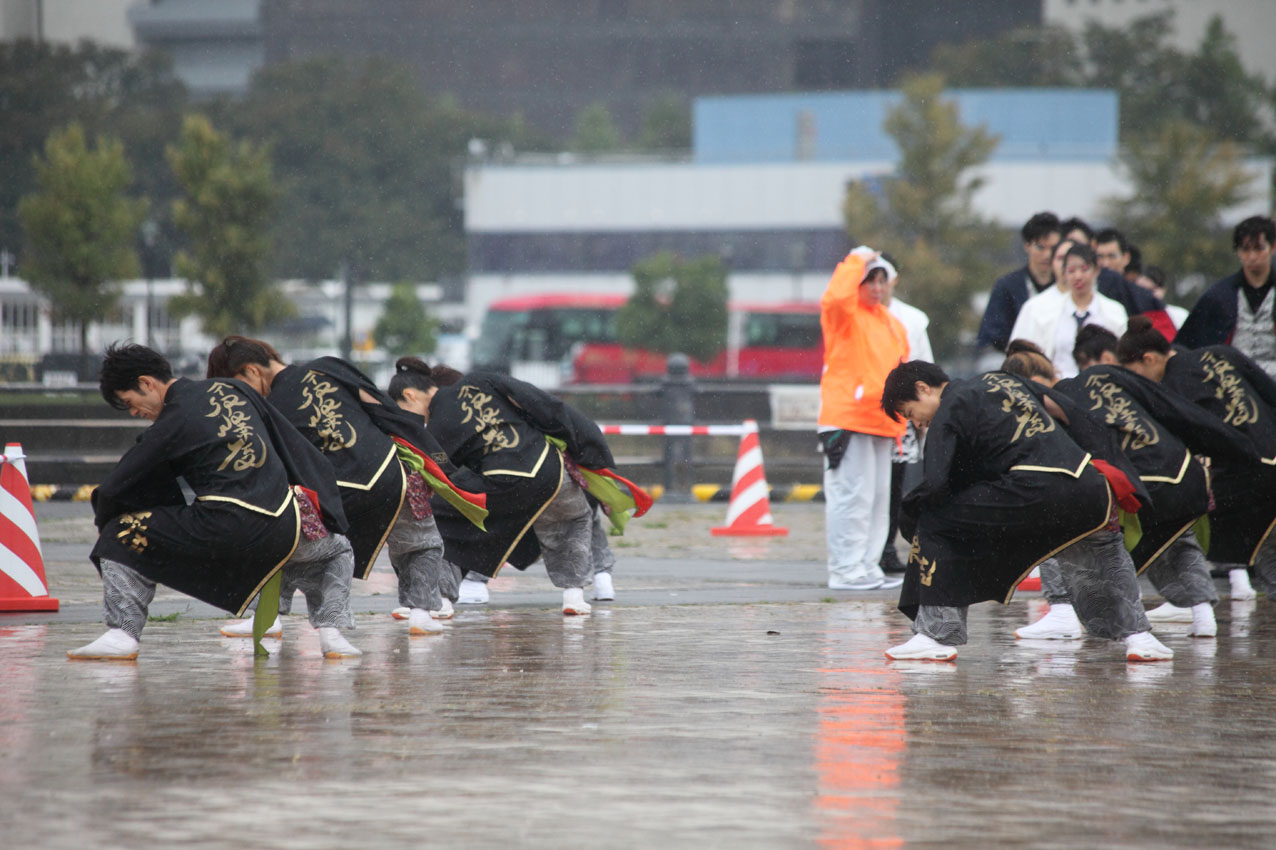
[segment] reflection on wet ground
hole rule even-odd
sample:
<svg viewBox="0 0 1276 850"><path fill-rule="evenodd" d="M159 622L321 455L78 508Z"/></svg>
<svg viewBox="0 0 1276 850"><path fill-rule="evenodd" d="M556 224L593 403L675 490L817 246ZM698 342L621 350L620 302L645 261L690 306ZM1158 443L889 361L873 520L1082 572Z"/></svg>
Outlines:
<svg viewBox="0 0 1276 850"><path fill-rule="evenodd" d="M0 828L5 846L51 848L171 846L369 847L395 841L463 847L1267 847L1276 823L1276 690L1265 659L1276 653L1276 602L1220 604L1218 640L1204 642L1170 630L1164 640L1178 652L1173 664L1127 665L1116 645L1097 641L1016 643L1011 630L1034 616L1027 603L975 608L971 617L972 642L956 664L887 663L881 650L906 638L906 621L886 602L601 607L593 617L564 619L547 609L464 610L441 637L411 638L387 616L364 616L353 636L366 655L358 661L326 661L304 619L290 618L276 656L254 661L247 642L220 638L209 621L152 622L137 663L69 663L62 653L100 633L96 623L0 628L5 677L0 694Z"/></svg>

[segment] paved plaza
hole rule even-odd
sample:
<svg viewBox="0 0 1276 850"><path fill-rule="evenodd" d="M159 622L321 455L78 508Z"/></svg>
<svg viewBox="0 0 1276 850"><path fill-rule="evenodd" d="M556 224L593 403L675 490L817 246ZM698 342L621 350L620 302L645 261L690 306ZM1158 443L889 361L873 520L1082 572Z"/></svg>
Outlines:
<svg viewBox="0 0 1276 850"><path fill-rule="evenodd" d="M821 504L775 505L790 537L756 541L711 538L725 505L659 506L616 543L618 601L598 604L590 618L563 618L542 567L496 579L488 606L462 606L442 636L413 638L387 614L396 603L393 576L385 564L355 591L357 661L325 661L305 617L290 617L270 659L254 659L249 642L220 637L218 611L167 591L156 600L137 663L68 662L64 653L101 633L100 584L86 557L94 534L87 505L47 503L37 506L51 591L63 601L59 614L0 614L0 835L5 848L223 847L870 848L1270 848L1276 827L1276 689L1266 658L1276 655L1276 602L1221 602L1217 640L1189 639L1184 625L1157 629L1177 657L1169 664L1128 664L1119 645L1098 640L1017 642L1011 632L1044 610L1036 594L972 609L970 642L955 664L887 663L881 650L909 636L892 592L834 593L824 588Z"/></svg>

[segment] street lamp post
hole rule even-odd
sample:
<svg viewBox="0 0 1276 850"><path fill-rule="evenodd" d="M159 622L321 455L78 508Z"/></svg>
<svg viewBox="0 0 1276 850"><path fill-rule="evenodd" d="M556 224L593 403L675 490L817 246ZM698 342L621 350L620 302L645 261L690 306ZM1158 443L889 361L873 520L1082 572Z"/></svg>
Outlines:
<svg viewBox="0 0 1276 850"><path fill-rule="evenodd" d="M145 335L144 344L149 347L154 348L151 322L153 305L153 272L154 248L157 240L159 225L153 218L147 217L140 226L141 236L145 251L143 261L146 284L145 320L144 327Z"/></svg>

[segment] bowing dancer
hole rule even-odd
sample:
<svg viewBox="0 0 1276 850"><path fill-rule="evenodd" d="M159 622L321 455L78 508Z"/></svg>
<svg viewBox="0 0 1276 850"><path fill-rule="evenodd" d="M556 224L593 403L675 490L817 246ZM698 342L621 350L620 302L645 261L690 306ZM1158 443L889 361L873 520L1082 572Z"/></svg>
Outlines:
<svg viewBox="0 0 1276 850"><path fill-rule="evenodd" d="M1210 514L1209 559L1228 570L1232 599L1255 599L1247 568L1251 565L1265 590L1276 588L1276 542L1271 541L1276 518L1276 384L1256 362L1232 347L1219 345L1193 350L1175 348L1146 320L1136 316L1118 343L1117 356L1123 366L1157 383L1216 417L1235 434L1250 438L1259 460L1240 461L1218 457L1211 460L1211 484L1216 506Z"/></svg>
<svg viewBox="0 0 1276 850"><path fill-rule="evenodd" d="M1076 404L1080 414L1101 423L1119 439L1122 451L1152 499L1138 513L1138 529L1132 533L1131 556L1138 574L1146 570L1153 584L1173 607L1190 611L1190 635L1203 638L1215 637L1217 629L1213 609L1218 600L1208 565L1192 528L1208 514L1211 502L1206 470L1192 453L1243 463L1256 460L1250 439L1232 433L1217 419L1154 383L1115 365L1090 365L1076 377L1059 382L1053 387ZM1016 637L1053 639L1078 637L1081 626L1068 599L1062 602L1051 600L1050 612L1037 623L1016 630Z"/></svg>
<svg viewBox="0 0 1276 850"><path fill-rule="evenodd" d="M101 534L90 555L102 578L107 632L92 643L66 653L76 660L130 660L137 657L140 638L158 582L240 615L280 569L307 590L310 623L318 629L322 652L329 657L354 657L362 654L343 637L339 629L354 625L348 601L354 561L332 468L325 458L257 395L239 381L174 378L170 364L158 353L138 344L109 347L100 374L100 391L109 405L152 422L93 495L94 516Z"/></svg>
<svg viewBox="0 0 1276 850"><path fill-rule="evenodd" d="M543 555L550 582L563 591L562 612L567 615L589 615L592 607L584 600L584 587L595 574L592 534L593 510L588 496L600 502L613 527L622 531L630 516L642 516L651 506L651 498L640 488L613 472L614 459L599 427L579 411L530 384L497 373L473 372L456 379L456 371L442 366L430 367L416 358L399 359L389 393L405 409L426 419L430 431L458 468L456 480L470 489L484 489L491 507L485 534L480 534L436 501L436 520L446 542L454 580L471 571L492 578L505 562L523 570Z"/></svg>
<svg viewBox="0 0 1276 850"><path fill-rule="evenodd" d="M401 619L407 619L410 635L438 634L444 630L438 620L451 617L452 607L440 594L443 542L433 518L430 496L433 492L458 507L458 516L481 527L485 511L485 496L456 489L449 478L447 458L419 420L404 413L362 373L345 361L325 356L298 366L284 364L276 350L265 341L230 335L209 352L208 376L240 378L258 392L332 462L342 503L350 523L356 578L367 579L383 544L389 549L391 564L397 576ZM231 637L249 634L251 621L225 625L221 632ZM282 627L277 619L270 631L281 634ZM290 600L293 589L285 584L285 596Z"/></svg>
<svg viewBox="0 0 1276 850"><path fill-rule="evenodd" d="M1065 415L1054 402L1040 399L1026 381L1004 372L990 372L965 381L951 381L940 367L912 360L895 368L887 379L881 407L888 415L908 417L918 428L927 428L921 483L905 496L904 510L913 537L899 607L913 621L914 638L885 652L893 660L952 660L967 639L966 614L969 604L989 600L1008 602L1019 582L1042 560L1074 546L1066 567L1081 618L1090 634L1124 642L1126 658L1132 661L1168 661L1174 653L1154 638L1140 603L1138 584L1117 523L1117 499L1129 510L1138 510L1144 497L1136 483L1074 442L1055 419Z"/></svg>

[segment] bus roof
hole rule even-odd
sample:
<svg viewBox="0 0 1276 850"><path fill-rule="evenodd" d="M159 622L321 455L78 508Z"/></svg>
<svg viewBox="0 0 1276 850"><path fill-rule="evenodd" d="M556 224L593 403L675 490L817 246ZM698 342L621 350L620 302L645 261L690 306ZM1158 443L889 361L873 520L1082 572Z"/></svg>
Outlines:
<svg viewBox="0 0 1276 850"><path fill-rule="evenodd" d="M521 311L541 309L570 308L617 309L625 304L628 299L627 295L592 293L544 293L540 294L505 297L492 302L487 309L503 311ZM756 302L732 302L728 305L731 312L758 313L791 313L795 314L818 313L820 309L819 302L801 302L795 301L766 303Z"/></svg>

